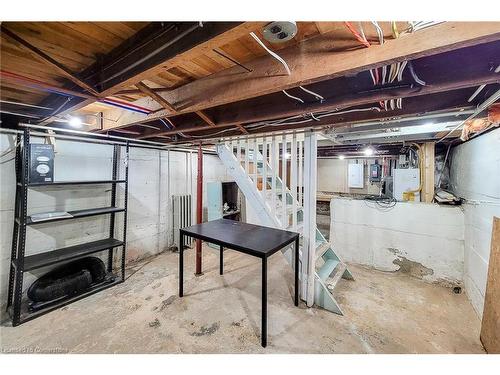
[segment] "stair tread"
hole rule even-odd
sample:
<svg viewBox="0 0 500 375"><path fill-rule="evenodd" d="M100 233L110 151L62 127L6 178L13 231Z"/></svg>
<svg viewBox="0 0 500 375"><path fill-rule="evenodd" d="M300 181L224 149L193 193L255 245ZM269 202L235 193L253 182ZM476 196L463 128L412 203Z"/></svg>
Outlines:
<svg viewBox="0 0 500 375"><path fill-rule="evenodd" d="M321 242L318 244L317 242L316 251L315 249L316 260L317 260L324 255L324 254L330 247L330 243L328 242Z"/></svg>
<svg viewBox="0 0 500 375"><path fill-rule="evenodd" d="M328 259L320 268L318 272L319 277L324 281L326 280L337 266L339 263L339 261L335 259Z"/></svg>
<svg viewBox="0 0 500 375"><path fill-rule="evenodd" d="M326 283L329 290L333 290L338 283L342 277L347 267L344 263L339 263L337 267L336 268L335 273L332 277L328 278L328 280Z"/></svg>

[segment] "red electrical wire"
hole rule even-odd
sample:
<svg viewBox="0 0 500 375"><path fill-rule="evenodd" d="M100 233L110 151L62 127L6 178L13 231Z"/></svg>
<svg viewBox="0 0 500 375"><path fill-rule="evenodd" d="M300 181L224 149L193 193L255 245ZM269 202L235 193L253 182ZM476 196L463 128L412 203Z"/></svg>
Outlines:
<svg viewBox="0 0 500 375"><path fill-rule="evenodd" d="M356 38L358 41L367 47L369 47L371 46L369 42L363 38L349 22L345 21L344 23L345 25Z"/></svg>

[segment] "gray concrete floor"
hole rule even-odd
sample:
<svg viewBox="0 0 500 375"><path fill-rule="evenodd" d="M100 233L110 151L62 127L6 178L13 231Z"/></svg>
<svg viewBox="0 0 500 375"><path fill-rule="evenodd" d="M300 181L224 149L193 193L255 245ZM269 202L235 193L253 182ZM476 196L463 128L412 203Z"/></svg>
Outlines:
<svg viewBox="0 0 500 375"><path fill-rule="evenodd" d="M0 328L1 352L148 353L484 353L479 338L480 323L465 295L452 293L450 289L425 283L402 274L381 272L351 265L356 281L342 280L334 292L345 313L342 317L317 308L307 308L302 302L299 308L293 306L293 274L280 252L273 256L268 267L269 287L269 306L268 347L264 350L260 345L260 263L259 259L226 250L224 277L218 275L218 251L204 247L204 276L194 277L194 250L187 250L185 298L177 298L177 254L168 252L140 263L129 269L127 282L119 285L14 328L5 324Z"/></svg>

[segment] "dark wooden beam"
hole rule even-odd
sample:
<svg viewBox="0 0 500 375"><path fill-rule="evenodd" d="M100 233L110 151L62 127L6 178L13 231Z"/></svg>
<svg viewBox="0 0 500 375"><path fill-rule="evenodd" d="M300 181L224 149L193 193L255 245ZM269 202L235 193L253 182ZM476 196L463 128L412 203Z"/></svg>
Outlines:
<svg viewBox="0 0 500 375"><path fill-rule="evenodd" d="M407 34L397 39L388 40L385 44L355 50L331 52L336 39L327 33L303 42L298 45L280 50L279 54L286 61L292 71L292 75L284 75L282 66L272 57L268 55L249 61L246 66L253 72L242 72L240 67L236 66L184 85L167 93L161 94L166 100L177 108L179 113L193 112L269 94L301 85L305 85L341 76L354 74L374 68L405 60L425 57L457 49L498 40L500 36L500 23L492 22L484 22L471 24L466 22L446 22L411 34ZM144 115L142 121L152 120L169 114L165 111L160 111L154 114ZM131 124L134 120L128 121L126 116L113 126Z"/></svg>
<svg viewBox="0 0 500 375"><path fill-rule="evenodd" d="M284 96L281 92L219 107L210 110L211 116L217 124L249 123L298 115L313 112L330 110L391 99L418 96L467 88L473 88L483 84L492 84L500 82L500 74L494 73L494 69L498 66L498 51L500 47L500 41L498 41L415 60L413 62L416 73L428 83L424 87L416 84L407 68L403 75L403 81L399 83L373 86L369 72L363 72L354 77L341 77L307 86L310 90L320 93L325 100L321 103L299 89L288 90L289 92L305 100L304 105Z"/></svg>
<svg viewBox="0 0 500 375"><path fill-rule="evenodd" d="M332 126L339 126L349 123L372 120L398 117L442 110L446 110L450 108L467 107L471 104L467 102L470 90L463 89L442 93L438 93L415 97L408 98L405 102L403 109L391 111L367 111L335 114L331 116L320 119L320 121L312 121L300 124L261 127L257 131L247 127L246 130L251 134L261 134L268 132L283 130L299 129L312 127L313 128ZM218 124L214 127L210 126L198 127L200 126L188 126L178 127L177 129L168 131L146 133L138 138L143 139L153 138L159 135L165 136L174 135L180 133L197 133L201 136L205 132L216 129L221 129L234 127L236 134L239 134L238 128L233 125ZM211 138L209 133L206 138Z"/></svg>
<svg viewBox="0 0 500 375"><path fill-rule="evenodd" d="M236 124L236 127L244 134L249 134L249 132L240 124Z"/></svg>
<svg viewBox="0 0 500 375"><path fill-rule="evenodd" d="M208 124L212 127L216 126L216 125L213 121L213 120L208 117L204 112L200 111L196 111L195 113Z"/></svg>
<svg viewBox="0 0 500 375"><path fill-rule="evenodd" d="M204 50L216 47L243 36L263 22L211 22L203 23L203 27L198 27L193 31L184 35L182 34L199 23L192 22L153 22L125 41L108 54L99 58L97 62L81 72L81 76L94 83L101 91L101 96L108 96L113 95L141 81L190 59ZM92 99L85 100L73 100L71 105L65 106L60 114L64 114L81 108L92 103ZM51 96L42 103L56 107L62 103L57 96ZM165 116L157 116L161 118Z"/></svg>
<svg viewBox="0 0 500 375"><path fill-rule="evenodd" d="M1 25L1 32L8 37L19 44L26 49L36 58L41 60L56 70L63 75L68 79L88 92L94 96L99 96L99 93L95 89L85 82L82 79L78 78L76 74L54 59L13 32L8 29L3 25Z"/></svg>
<svg viewBox="0 0 500 375"><path fill-rule="evenodd" d="M155 22L151 24L161 29L152 33L153 37L145 42L139 38L140 46L131 45L130 48L120 53L110 53L113 55L108 64L104 63L101 69L97 69L98 74L93 76L98 78L96 84L103 91L113 88L151 69L156 68L165 61L185 52L192 48L232 29L241 24L240 22L205 22L200 24L200 22L185 22L167 23Z"/></svg>
<svg viewBox="0 0 500 375"><path fill-rule="evenodd" d="M320 111L331 111L337 109L358 107L362 106L371 107L377 107L379 102L392 99L403 98L403 107L405 107L408 98L417 97L423 97L435 94L440 94L445 95L449 92L473 87L477 86L477 82L494 83L500 82L500 78L496 73L488 72L488 74L481 73L481 79L477 76L472 79L468 78L463 79L457 78L453 81L444 82L438 85L420 86L412 86L408 84L398 85L382 89L367 90L348 94L324 103L316 103L303 106L291 106L284 107L279 105L273 106L273 101L268 99L262 101L267 104L251 112L253 117L247 117L251 122L262 121L298 115L313 113ZM216 124L202 127L198 126L185 129L179 128L177 132L181 131L186 133L213 129L234 127L241 123L241 118L233 118L219 122ZM177 133L170 131L165 132L158 132L158 134L168 135ZM155 133L148 133L140 138L146 138L153 137ZM426 111L427 109L422 101L421 111ZM238 112L228 111L229 112L238 114ZM239 120L231 122L231 119ZM251 132L247 127L247 131Z"/></svg>
<svg viewBox="0 0 500 375"><path fill-rule="evenodd" d="M170 111L171 115L176 113L176 109L162 97L145 84L142 82L138 82L135 86L142 92L150 97L158 103L164 108Z"/></svg>
<svg viewBox="0 0 500 375"><path fill-rule="evenodd" d="M113 95L135 95L143 93L141 90L137 89L125 89L123 90L118 91ZM149 88L156 93L158 93L167 92L172 90L172 88L160 87L162 88Z"/></svg>

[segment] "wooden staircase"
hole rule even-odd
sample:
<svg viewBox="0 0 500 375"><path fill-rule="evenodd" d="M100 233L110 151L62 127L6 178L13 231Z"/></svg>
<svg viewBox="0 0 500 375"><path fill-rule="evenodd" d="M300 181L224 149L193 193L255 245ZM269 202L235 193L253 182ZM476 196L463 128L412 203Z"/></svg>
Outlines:
<svg viewBox="0 0 500 375"><path fill-rule="evenodd" d="M301 298L309 306L316 305L338 314L343 314L333 295L334 288L342 278L353 280L352 274L335 252L331 243L327 242L325 238L317 228L315 222L316 213L315 188L315 172L308 166L316 163L315 148L313 158L308 160L311 155L304 146L304 141L297 141L295 134L287 136L277 137L265 137L259 140L243 138L220 142L217 146L217 153L245 196L256 215L259 224L294 231L301 233L300 248L300 260ZM283 251L286 259L292 265L292 252L290 248ZM314 172L314 183L311 185L311 172ZM307 184L314 186L313 192ZM289 180L289 186L282 181ZM290 173L286 172L290 163Z"/></svg>

